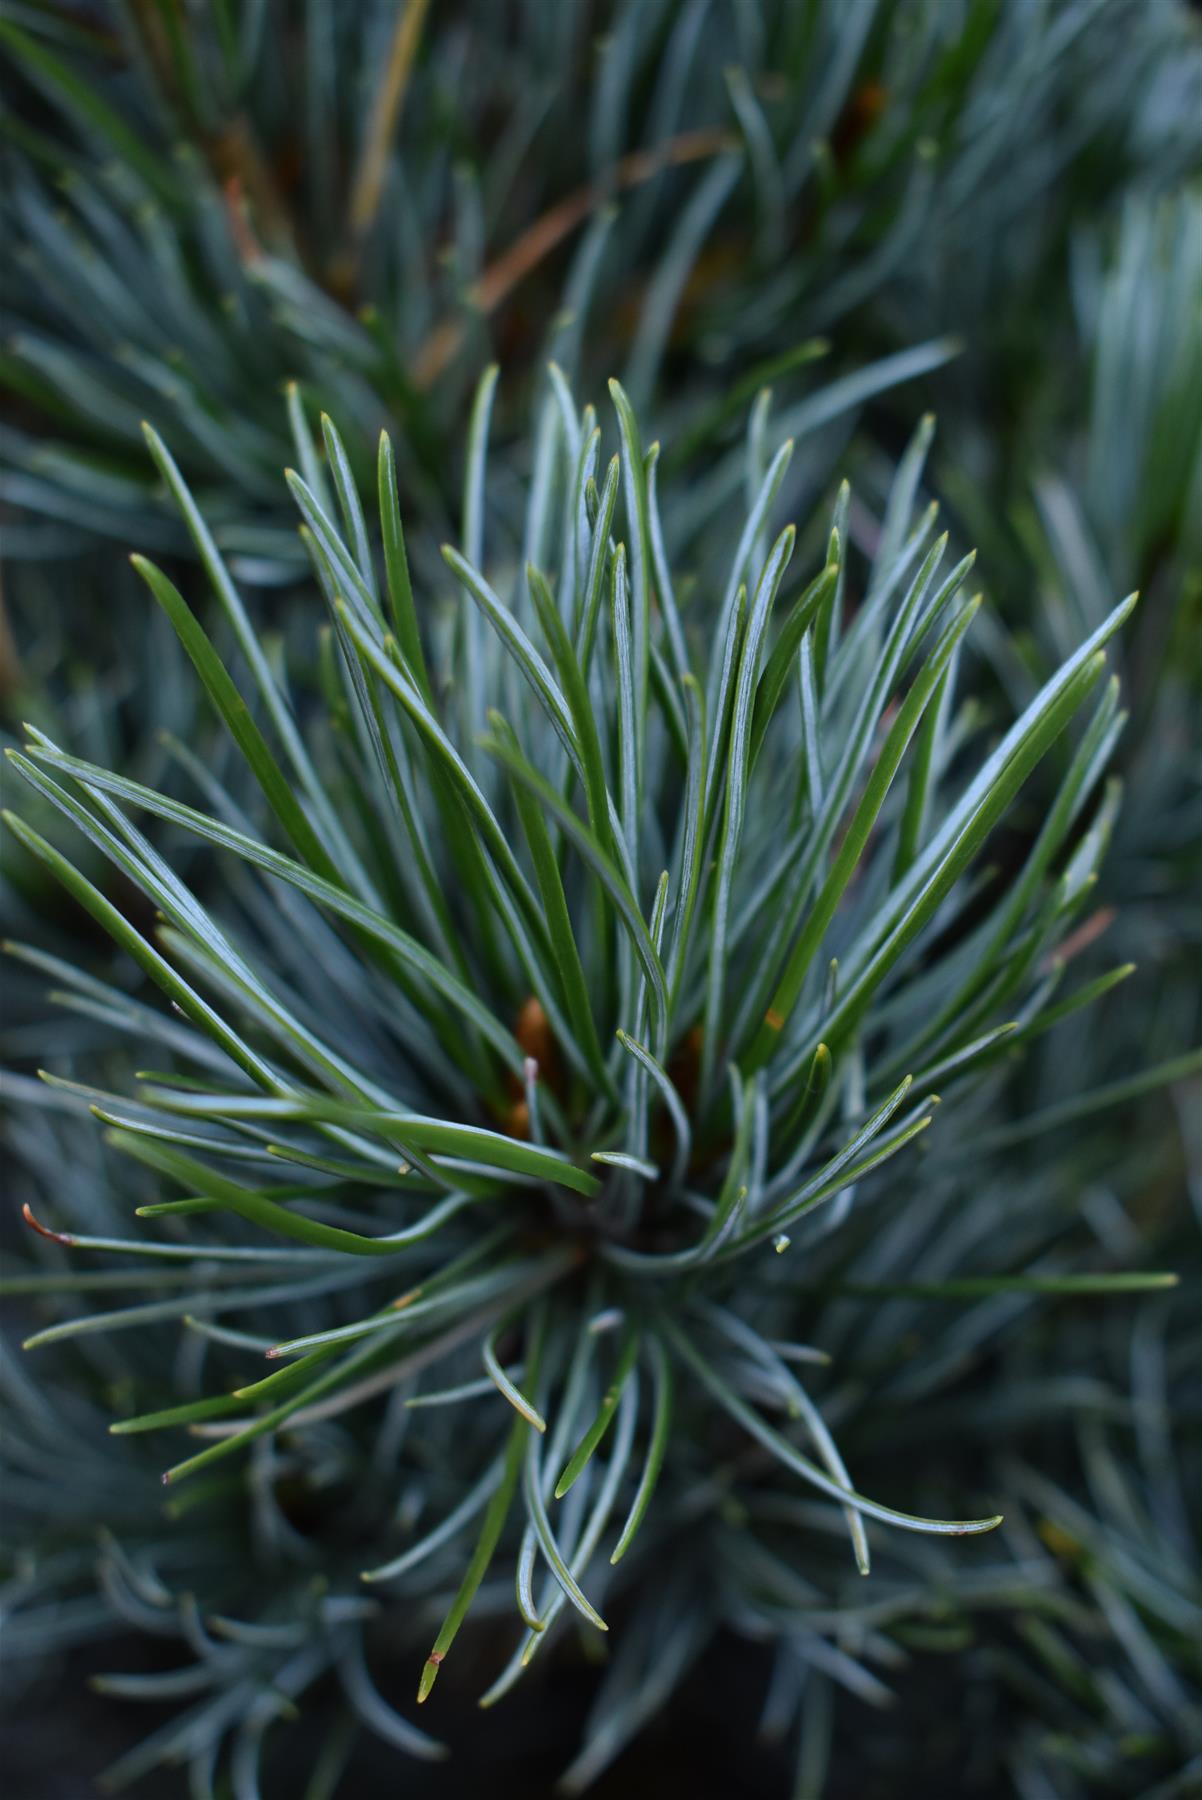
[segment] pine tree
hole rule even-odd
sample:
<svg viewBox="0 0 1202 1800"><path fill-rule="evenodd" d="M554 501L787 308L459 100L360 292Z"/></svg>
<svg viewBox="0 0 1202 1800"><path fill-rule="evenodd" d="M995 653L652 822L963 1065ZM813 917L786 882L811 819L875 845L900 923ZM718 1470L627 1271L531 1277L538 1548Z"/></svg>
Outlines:
<svg viewBox="0 0 1202 1800"><path fill-rule="evenodd" d="M929 1785L935 1751L909 1705L936 1683L949 1777L988 1794L1184 1796L1202 1768L1202 1578L1190 1524L1197 1347L1183 1273L1197 1263L1198 509L1202 448L1197 19L1175 0L917 5L291 6L104 4L0 18L4 143L0 476L13 626L0 637L0 705L14 734L6 778L5 1135L25 1216L0 1280L30 1355L3 1346L6 1702L73 1704L80 1654L97 1642L106 1699L159 1702L158 1723L110 1772L165 1792L327 1795L469 1742L457 1701L505 1702L583 1790L651 1723L681 1744L682 1695L724 1687L716 1734L745 1783L818 1796L827 1783ZM593 1690L583 1736L545 1728L560 1670ZM756 1752L737 1690L764 1690ZM129 1743L135 1708L105 1712Z"/></svg>

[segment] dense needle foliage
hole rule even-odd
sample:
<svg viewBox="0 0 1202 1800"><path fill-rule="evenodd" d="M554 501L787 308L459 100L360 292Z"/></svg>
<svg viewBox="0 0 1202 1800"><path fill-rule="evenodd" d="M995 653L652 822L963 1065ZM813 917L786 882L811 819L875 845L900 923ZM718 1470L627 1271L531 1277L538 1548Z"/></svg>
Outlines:
<svg viewBox="0 0 1202 1800"><path fill-rule="evenodd" d="M101 0L72 21L37 5L0 19L0 74L8 97L0 223L15 253L0 274L0 389L17 404L0 440L0 494L22 510L12 557L77 555L98 537L157 553L187 543L141 456L140 420L171 416L173 450L226 550L258 581L296 573L297 549L277 477L288 443L276 389L288 380L336 420L361 483L380 424L389 421L403 490L446 536L455 513L464 411L483 365L495 357L507 368L504 443L525 438L529 391L550 356L591 391L617 372L637 405L671 412L670 457L723 436L762 381L784 379L819 357L862 401L911 370L937 370L965 347L971 362L940 386L940 411L957 449L993 475L1078 399L1065 379L1066 248L1128 180L1154 194L1173 188L1196 159L1179 126L1202 102L1196 35L1179 0L992 0L720 5L713 1L431 6L283 0L195 9L185 25L169 6ZM847 408L814 397L815 423Z"/></svg>
<svg viewBox="0 0 1202 1800"><path fill-rule="evenodd" d="M486 1698L504 1694L569 1609L600 1631L634 1604L659 1622L628 1629L570 1785L583 1784L660 1701L724 1615L742 1629L771 1630L795 1580L772 1548L774 1518L842 1519L860 1572L870 1571L869 1522L936 1538L988 1532L1000 1519L920 1517L859 1491L810 1387L832 1351L796 1338L808 1294L885 1299L914 1285L844 1269L837 1243L854 1205L881 1208L877 1234L943 1194L914 1158L942 1097L937 1142L955 1138L957 1098L982 1072L1127 972L1062 995L1056 949L1077 922L1111 829L1117 793L1098 786L1123 720L1103 649L1134 603L1115 608L1005 730L964 701L959 664L979 602L916 496L931 430L924 422L900 469L869 558L856 553L845 486L829 519L776 530L791 443L771 454L721 561L670 570L652 447L615 382L607 436L557 376L559 431L536 470L519 553L485 559L489 371L476 399L460 547L442 552L456 587L431 596L411 587L388 438L380 446L376 533L328 420L322 460L302 429L290 484L331 624L297 656L299 683L263 645L168 449L146 434L209 575L238 678L168 577L137 559L242 758L207 768L178 746L182 799L80 759L36 729L13 766L151 905L162 923L148 936L43 835L11 816L9 826L170 1000L176 1021L61 970L81 1002L171 1051L132 1096L83 1089L117 1148L162 1179L138 1215L171 1224L113 1237L29 1216L73 1251L102 1250L172 1269L171 1297L51 1324L30 1345L176 1318L207 1347L183 1400L165 1370L130 1378L120 1436L187 1427L207 1441L170 1461L166 1483L214 1481L256 1444L276 1442L300 1486L319 1481L324 1433L337 1428L360 1506L378 1441L425 1473L418 1530L394 1553L386 1517L367 1510L368 1580L401 1595L454 1553L463 1573L419 1680L424 1700L498 1552L514 1567L519 1642ZM379 1710L357 1647L361 1603L330 1599L266 1699L249 1683L170 1741L208 1766L233 1722L253 1758L283 1696L338 1660L362 1716ZM1002 885L982 874L977 854L1044 755L1071 728L1075 744L1054 802L1021 867ZM917 1295L1058 1294L1163 1285L1164 1276L1010 1266L958 1281L917 1282ZM731 1523L715 1592L673 1556L662 1600L664 1542L695 1540L711 1512ZM204 901L163 852L191 837L220 855ZM875 1677L806 1624L801 1655L870 1690ZM305 1311L306 1327L277 1334L266 1315L277 1305ZM388 1714L392 1738L429 1755L432 1741Z"/></svg>
<svg viewBox="0 0 1202 1800"><path fill-rule="evenodd" d="M678 1779L815 1799L936 1791L1181 1800L1202 1780L1197 1269L1201 1216L1202 50L1196 11L1177 0L0 6L0 502L12 633L0 614L4 784L4 1058L11 1201L1 1291L4 1700L35 1735L89 1669L113 1786L269 1799Z"/></svg>

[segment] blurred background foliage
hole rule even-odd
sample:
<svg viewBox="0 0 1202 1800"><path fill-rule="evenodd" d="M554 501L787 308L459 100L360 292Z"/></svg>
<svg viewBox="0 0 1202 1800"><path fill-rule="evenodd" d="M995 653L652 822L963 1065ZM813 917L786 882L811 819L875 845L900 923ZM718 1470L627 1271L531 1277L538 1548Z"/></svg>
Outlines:
<svg viewBox="0 0 1202 1800"><path fill-rule="evenodd" d="M1161 537L1182 497L1150 477L1133 445L1165 404L1190 428L1188 381L1129 392L1189 289L1187 221L1156 216L1197 170L1188 122L1202 103L1196 22L1177 0L770 3L421 5L285 0L191 9L147 0L122 6L4 6L6 184L3 377L15 414L4 438L5 498L28 515L9 555L70 555L95 535L157 551L184 543L141 450L140 419L169 424L182 468L250 571L276 576L298 560L294 532L279 510L277 470L292 452L278 393L293 380L307 409L328 409L361 464L385 423L399 445L402 481L433 526L455 510L466 405L486 361L503 365L497 440L523 437L552 353L581 392L616 373L680 458L737 434L757 388L771 377L781 402L810 400L805 420L848 416L851 395L815 404L839 376L903 350L911 362L863 383L865 398L929 367L948 459L1014 501L1051 432L1085 425L1080 378L1093 339L1111 338L1100 403L1129 417L1127 446L1093 443L1090 498L1138 511L1136 554ZM1131 290L1151 257L1177 264L1134 320ZM896 454L918 409L904 398L893 409ZM1107 273L1123 259L1128 283L1107 291Z"/></svg>
<svg viewBox="0 0 1202 1800"><path fill-rule="evenodd" d="M1180 1293L1105 1308L897 1298L876 1319L839 1427L864 1485L909 1457L917 1434L956 1439L972 1488L1009 1496L1006 1544L967 1588L931 1550L881 1577L898 1615L899 1705L862 1727L864 1696L812 1681L799 1771L773 1739L802 1660L720 1638L615 1777L693 1795L716 1768L766 1794L975 1793L1047 1800L1103 1793L1184 1797L1202 1785L1201 1336L1197 1318L1202 1141L1196 1074L1202 823L1202 21L1184 0L459 0L65 4L1 2L0 479L7 611L0 638L0 703L8 730L29 717L81 755L154 783L167 730L205 756L213 728L125 560L131 548L154 554L202 607L187 543L141 443L143 417L162 432L281 645L311 599L280 470L294 455L288 408L333 416L363 477L382 425L393 433L414 574L439 605L450 590L436 544L457 530L469 409L483 368L500 362L488 505L500 556L519 564L526 483L554 426L549 359L587 396L617 373L664 444L682 500L664 524L674 559L702 569L712 519L742 487L749 433L799 440L781 508L803 516L846 472L858 493L852 540L872 551L899 456L926 412L938 417L928 483L960 548L975 544L994 616L982 691L1016 707L1128 589L1145 597L1119 653L1129 723L1116 759L1125 790L1097 900L1071 950L1079 982L1130 959L1133 978L1061 1026L982 1094L974 1163L949 1169L888 1251L904 1267L959 1217L957 1274L1093 1255L1182 1271ZM15 1753L33 1773L81 1668L113 1666L104 1643L124 1631L199 1650L188 1597L237 1551L240 1603L283 1617L281 1556L293 1606L345 1653L339 1567L324 1597L296 1546L263 1549L274 1522L236 1496L196 1533L172 1594L133 1593L118 1544L166 1536L137 1441L104 1438L107 1398L145 1347L129 1332L114 1349L60 1345L52 1376L6 1351L2 1374L18 1449L3 1501L14 1557L5 1656L24 1678ZM55 1191L69 1166L90 1223L129 1211L91 1131L32 1103L20 1077L6 1119L19 1199ZM6 1061L29 1070L55 1050L112 1057L83 1008L47 1021L45 970L6 973ZM6 843L5 927L114 977L105 951ZM541 1698L479 1741L538 1794L572 1751ZM996 856L1015 863L1041 820L1034 789ZM583 1707L572 1665L543 1690L566 1722ZM136 1734L110 1701L89 1720L115 1752ZM717 1523L705 1548L718 1589L739 1535ZM55 1522L26 1607L27 1545L45 1517ZM805 1326L823 1344L845 1330L836 1300ZM340 1535L321 1518L304 1526L336 1558ZM75 1795L101 1758L85 1758L61 1791ZM33 1280L38 1264L25 1243L8 1260ZM724 1722L705 1698L718 1680L730 1697ZM522 1762L543 1731L546 1762Z"/></svg>

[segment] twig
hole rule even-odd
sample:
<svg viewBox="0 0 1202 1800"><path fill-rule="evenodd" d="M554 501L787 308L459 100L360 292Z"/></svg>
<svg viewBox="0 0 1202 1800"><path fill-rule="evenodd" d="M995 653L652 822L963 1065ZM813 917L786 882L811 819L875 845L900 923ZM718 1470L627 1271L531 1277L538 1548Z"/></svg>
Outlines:
<svg viewBox="0 0 1202 1800"><path fill-rule="evenodd" d="M358 250L371 227L380 205L388 155L397 128L428 7L428 0L408 0L398 16L386 66L377 91L367 132L354 178L350 208L351 229L355 247L351 257L357 262Z"/></svg>
<svg viewBox="0 0 1202 1800"><path fill-rule="evenodd" d="M724 128L712 127L685 132L653 148L632 152L620 159L604 178L579 188L546 211L485 269L466 292L466 302L486 318L496 310L513 289L612 193L640 185L664 169L710 158L739 147L739 140ZM410 373L418 387L428 387L443 372L462 342L466 326L460 321L448 321L435 328L418 351Z"/></svg>

